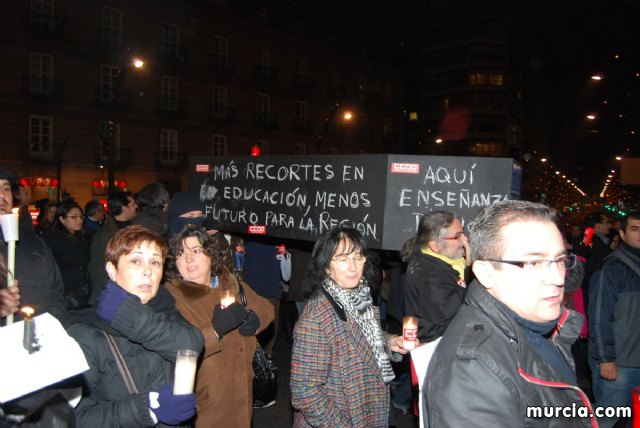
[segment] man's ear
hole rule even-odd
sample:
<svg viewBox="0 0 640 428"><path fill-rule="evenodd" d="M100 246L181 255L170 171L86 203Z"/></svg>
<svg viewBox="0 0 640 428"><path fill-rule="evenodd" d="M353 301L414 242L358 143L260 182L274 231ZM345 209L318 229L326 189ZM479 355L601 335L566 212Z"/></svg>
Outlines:
<svg viewBox="0 0 640 428"><path fill-rule="evenodd" d="M116 280L116 269L115 265L111 262L107 262L105 267L109 277L111 281L115 282Z"/></svg>
<svg viewBox="0 0 640 428"><path fill-rule="evenodd" d="M495 266L489 261L483 261L481 260L473 262L472 269L475 276L482 285L487 289L493 289L496 279L496 274L497 274Z"/></svg>
<svg viewBox="0 0 640 428"><path fill-rule="evenodd" d="M440 253L440 248L436 240L429 240L427 244L428 248L435 253Z"/></svg>

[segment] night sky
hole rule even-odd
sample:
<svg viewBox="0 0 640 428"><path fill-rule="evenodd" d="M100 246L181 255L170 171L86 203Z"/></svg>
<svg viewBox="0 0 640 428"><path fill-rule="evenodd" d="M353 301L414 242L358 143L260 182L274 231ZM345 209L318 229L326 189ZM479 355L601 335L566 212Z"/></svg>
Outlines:
<svg viewBox="0 0 640 428"><path fill-rule="evenodd" d="M424 15L428 14L437 21L434 11L444 7L449 14L464 13L468 10L481 11L502 10L506 4L513 12L516 36L522 43L522 57L525 74L525 97L536 100L528 108L530 116L527 133L533 134L535 145L524 149L545 156L589 194L599 194L607 173L615 164L613 160L616 154L639 155L633 145L640 133L639 78L633 75L640 72L640 0L369 0L268 0L269 7L278 12L273 15L275 24L287 27L294 21L304 22L307 34L314 38L338 40L339 46L404 67L416 64L420 29L424 24ZM604 73L606 79L595 83L589 77L595 73ZM587 113L597 113L597 121L586 120ZM266 0L246 0L254 6L264 4ZM623 153L629 146L633 151ZM636 128L636 135L629 134Z"/></svg>

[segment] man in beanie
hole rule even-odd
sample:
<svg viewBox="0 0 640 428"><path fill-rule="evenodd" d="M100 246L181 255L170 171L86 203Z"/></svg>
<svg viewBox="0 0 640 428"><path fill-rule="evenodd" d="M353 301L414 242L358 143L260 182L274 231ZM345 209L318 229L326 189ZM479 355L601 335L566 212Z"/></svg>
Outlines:
<svg viewBox="0 0 640 428"><path fill-rule="evenodd" d="M0 325L5 325L5 317L10 314L14 314L14 321L22 320L22 316L18 311L20 306L27 305L34 306L38 313L48 312L60 319L66 313L66 307L63 295L63 284L61 274L49 249L42 239L32 230L25 228L19 228L19 239L16 243L15 266L15 277L18 281L18 287L4 288L0 289ZM0 165L0 215L10 214L14 204L13 191L17 189L17 183L16 176L8 169ZM5 263L8 257L8 246L0 228L0 250Z"/></svg>
<svg viewBox="0 0 640 428"><path fill-rule="evenodd" d="M204 219L204 205L197 196L190 193L179 192L174 194L170 202L168 214L169 220L169 231L171 235L178 233L186 224L191 224L202 227Z"/></svg>

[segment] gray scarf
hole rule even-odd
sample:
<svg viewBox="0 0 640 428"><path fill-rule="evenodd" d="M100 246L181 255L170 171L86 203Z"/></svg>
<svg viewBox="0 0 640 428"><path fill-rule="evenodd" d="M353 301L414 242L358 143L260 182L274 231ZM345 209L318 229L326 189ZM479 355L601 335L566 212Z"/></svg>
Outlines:
<svg viewBox="0 0 640 428"><path fill-rule="evenodd" d="M372 348L385 383L391 382L395 376L391 366L385 338L380 325L378 321L375 317L369 288L364 279L361 279L357 287L348 291L340 287L327 275L323 283L324 288L343 309L357 324L368 342Z"/></svg>

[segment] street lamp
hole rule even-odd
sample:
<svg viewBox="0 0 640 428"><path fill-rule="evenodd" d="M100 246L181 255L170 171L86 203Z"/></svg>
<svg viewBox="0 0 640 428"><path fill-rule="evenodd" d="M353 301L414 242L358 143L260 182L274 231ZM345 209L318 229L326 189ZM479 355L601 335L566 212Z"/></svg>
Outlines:
<svg viewBox="0 0 640 428"><path fill-rule="evenodd" d="M316 154L320 154L321 149L327 132L331 122L336 115L342 103L342 100L337 100L331 108L328 116L324 120L323 126L320 132L317 137L316 148ZM353 117L353 113L349 110L345 110L341 118L346 121L350 121Z"/></svg>
<svg viewBox="0 0 640 428"><path fill-rule="evenodd" d="M108 187L108 197L111 198L116 191L115 184L115 146L114 142L115 124L113 120L106 120L102 125L100 135L104 145L107 149L108 157L107 165ZM129 66L133 66L134 69L140 69L144 67L144 61L138 57L128 59L122 63L113 89L112 100L113 113L117 112L123 93L124 82Z"/></svg>

